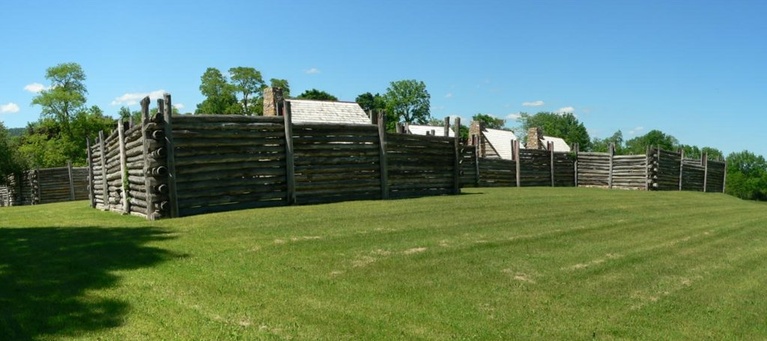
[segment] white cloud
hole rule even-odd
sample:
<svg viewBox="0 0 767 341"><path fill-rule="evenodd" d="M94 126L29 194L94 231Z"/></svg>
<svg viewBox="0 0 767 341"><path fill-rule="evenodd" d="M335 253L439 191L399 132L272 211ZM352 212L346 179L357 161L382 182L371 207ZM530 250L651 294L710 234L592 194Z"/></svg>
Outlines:
<svg viewBox="0 0 767 341"><path fill-rule="evenodd" d="M308 74L318 74L322 72L318 69L313 67L305 71L307 75Z"/></svg>
<svg viewBox="0 0 767 341"><path fill-rule="evenodd" d="M37 83L33 83L26 85L24 88L24 90L34 93L38 93L42 91L48 89L43 84Z"/></svg>
<svg viewBox="0 0 767 341"><path fill-rule="evenodd" d="M151 100L155 100L159 98L162 98L166 91L162 89L154 91L147 93L126 93L123 95L114 99L111 103L112 106L121 105L130 106L138 104L144 97L149 96Z"/></svg>
<svg viewBox="0 0 767 341"><path fill-rule="evenodd" d="M505 119L510 120L519 120L517 119L521 118L521 113L513 113L506 115Z"/></svg>
<svg viewBox="0 0 767 341"><path fill-rule="evenodd" d="M640 126L638 126L628 131L628 134L632 136L635 135L644 130L644 127Z"/></svg>
<svg viewBox="0 0 767 341"><path fill-rule="evenodd" d="M447 93L445 96L445 98L449 98L448 99L453 97L454 96L452 92L451 93Z"/></svg>
<svg viewBox="0 0 767 341"><path fill-rule="evenodd" d="M525 106L530 106L534 107L541 106L545 104L545 102L541 100L536 100L538 101L527 102L523 102L522 105Z"/></svg>
<svg viewBox="0 0 767 341"><path fill-rule="evenodd" d="M185 107L184 104L180 103L178 103L173 105L176 109L181 110Z"/></svg>
<svg viewBox="0 0 767 341"><path fill-rule="evenodd" d="M20 107L17 104L10 102L6 104L0 104L0 113L15 113L20 111Z"/></svg>
<svg viewBox="0 0 767 341"><path fill-rule="evenodd" d="M557 110L556 113L563 115L568 113L575 114L575 108L571 106L567 106L569 107L563 107Z"/></svg>

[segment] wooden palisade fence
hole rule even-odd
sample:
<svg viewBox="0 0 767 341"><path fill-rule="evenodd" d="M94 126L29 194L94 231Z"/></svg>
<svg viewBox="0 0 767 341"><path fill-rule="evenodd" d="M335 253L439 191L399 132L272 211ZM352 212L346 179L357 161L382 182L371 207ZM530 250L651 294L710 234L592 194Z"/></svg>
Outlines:
<svg viewBox="0 0 767 341"><path fill-rule="evenodd" d="M652 148L644 155L615 155L613 146L608 153L580 152L576 151L572 153L552 151L551 145L547 150L537 150L519 149L519 144L513 141L512 150L513 160L504 160L496 158L477 158L478 151L475 146L468 146L463 149L462 186L490 187L499 186L511 187L534 186L572 186L643 190L684 190L714 192L725 192L726 162L709 160L705 155L700 159L685 159L681 153L670 152Z"/></svg>
<svg viewBox="0 0 767 341"><path fill-rule="evenodd" d="M6 186L0 186L0 206L34 205L87 199L88 195L87 188L87 167L72 167L71 162L65 167L29 170L16 175L9 175Z"/></svg>
<svg viewBox="0 0 767 341"><path fill-rule="evenodd" d="M292 123L289 101L277 108L284 115L275 117L223 115L193 115L171 116L170 95L159 101L159 114L149 118L149 99L142 100L142 125L126 128L121 122L117 131L106 137L102 135L88 147L89 157L91 207L142 216L153 219L257 207L320 203L353 200L398 198L460 193L461 180L462 146L458 137L418 136L385 132L382 113L373 117L374 124L353 125L349 124Z"/></svg>
<svg viewBox="0 0 767 341"><path fill-rule="evenodd" d="M127 128L121 121L117 130L107 137L102 133L88 148L91 207L155 219L259 207L412 197L460 193L460 188L466 186L588 186L648 190L693 190L720 192L724 190L725 167L723 162L685 159L679 154L650 148L646 155L616 155L612 153L555 152L552 144L545 150L521 149L516 141L512 141L513 160L478 158L476 147L462 144L459 137L425 136L386 132L382 114L371 115L372 124L292 123L290 102L279 103L280 116L192 115L171 116L171 100L168 94L158 102L158 114L149 118L149 98L142 100L142 124Z"/></svg>

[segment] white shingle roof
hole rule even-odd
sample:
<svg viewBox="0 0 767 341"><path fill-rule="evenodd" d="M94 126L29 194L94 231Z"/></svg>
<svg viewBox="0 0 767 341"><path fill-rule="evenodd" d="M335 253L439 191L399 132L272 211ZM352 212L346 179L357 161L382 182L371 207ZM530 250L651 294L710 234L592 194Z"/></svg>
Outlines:
<svg viewBox="0 0 767 341"><path fill-rule="evenodd" d="M287 99L291 104L291 112L293 122L300 123L331 123L354 124L371 124L370 119L361 107L355 102L320 101L314 100L309 100Z"/></svg>
<svg viewBox="0 0 767 341"><path fill-rule="evenodd" d="M564 139L558 137L544 136L543 136L542 140L544 147L549 142L553 142L554 146L553 145L555 153L556 152L570 152L571 150L570 146L568 145Z"/></svg>
<svg viewBox="0 0 767 341"><path fill-rule="evenodd" d="M517 140L516 135L512 131L495 129L486 128L483 132L486 139L493 147L500 157L503 159L512 160L512 153L511 140Z"/></svg>
<svg viewBox="0 0 767 341"><path fill-rule="evenodd" d="M417 125L408 125L409 133L417 135L427 135L427 132L430 136L433 130L436 136L444 136L444 126L439 126ZM455 135L452 129L449 129L448 133L448 137L454 137Z"/></svg>

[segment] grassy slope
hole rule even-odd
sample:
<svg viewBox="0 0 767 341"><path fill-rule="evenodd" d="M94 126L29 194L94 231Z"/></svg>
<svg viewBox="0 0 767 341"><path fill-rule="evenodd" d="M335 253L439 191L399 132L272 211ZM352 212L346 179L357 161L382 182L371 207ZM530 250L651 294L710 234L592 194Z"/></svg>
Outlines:
<svg viewBox="0 0 767 341"><path fill-rule="evenodd" d="M24 338L181 339L517 339L677 339L724 338L763 339L767 337L767 301L762 297L767 288L767 206L716 194L535 188L487 189L466 189L467 195L404 200L358 202L242 211L153 222L88 209L84 202L0 209L0 333Z"/></svg>

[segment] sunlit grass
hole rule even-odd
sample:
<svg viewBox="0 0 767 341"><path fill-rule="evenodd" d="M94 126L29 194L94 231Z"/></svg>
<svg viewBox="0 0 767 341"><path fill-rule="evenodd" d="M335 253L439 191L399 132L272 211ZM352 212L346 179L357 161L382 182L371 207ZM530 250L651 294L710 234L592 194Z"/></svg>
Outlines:
<svg viewBox="0 0 767 341"><path fill-rule="evenodd" d="M352 339L356 340L425 339L751 339L767 339L767 300L762 298L767 286L767 206L722 195L678 192L635 192L577 188L467 189L465 195L386 201L370 201L260 209L205 215L155 222L92 210L84 202L0 209L0 245L13 245L9 231L54 228L58 231L81 228L110 231L152 231L163 238L145 238L136 245L116 245L153 261L133 262L133 254L109 254L111 267L88 264L115 278L99 285L77 283L84 288L69 294L74 300L123 303L116 321L20 334L34 338L137 339ZM0 262L0 279L16 282L22 261L5 251ZM24 322L34 326L36 316L28 316Z"/></svg>

